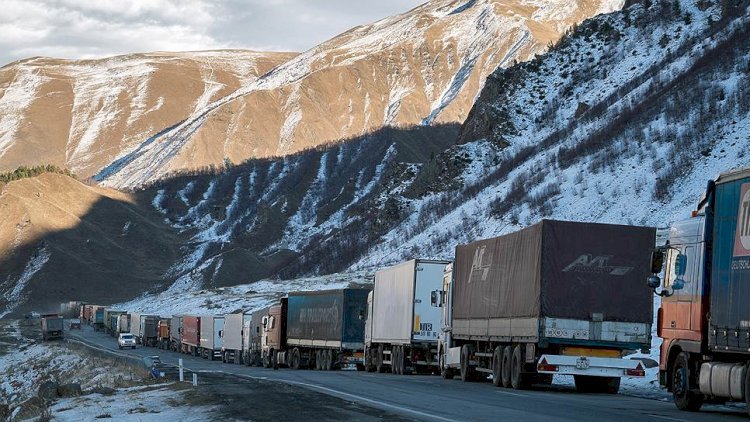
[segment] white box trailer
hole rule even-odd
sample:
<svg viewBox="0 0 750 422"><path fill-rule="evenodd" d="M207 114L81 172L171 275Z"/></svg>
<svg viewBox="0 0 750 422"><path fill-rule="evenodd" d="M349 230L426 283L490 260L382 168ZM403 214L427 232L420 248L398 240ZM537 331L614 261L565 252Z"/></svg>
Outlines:
<svg viewBox="0 0 750 422"><path fill-rule="evenodd" d="M213 359L221 357L222 343L221 335L223 331L225 323L225 316L203 316L200 320L200 352L205 359L213 360Z"/></svg>
<svg viewBox="0 0 750 422"><path fill-rule="evenodd" d="M250 319L250 315L246 315L242 312L239 313L227 314L226 313L222 335L222 361L226 363L232 363L239 364L242 362L243 338L243 326L245 322Z"/></svg>
<svg viewBox="0 0 750 422"><path fill-rule="evenodd" d="M130 331L133 335L135 339L137 344L140 344L140 340L141 334L140 332L141 326L140 322L142 313L137 313L133 312L135 313L131 313L131 329Z"/></svg>
<svg viewBox="0 0 750 422"><path fill-rule="evenodd" d="M368 312L365 326L366 362L368 370L384 372L389 368L392 373L401 374L415 372L425 372L432 373L437 371L437 344L439 332L441 328L441 309L431 306L431 297L433 292L442 288L443 272L449 261L414 259L376 272L373 290L368 299Z"/></svg>

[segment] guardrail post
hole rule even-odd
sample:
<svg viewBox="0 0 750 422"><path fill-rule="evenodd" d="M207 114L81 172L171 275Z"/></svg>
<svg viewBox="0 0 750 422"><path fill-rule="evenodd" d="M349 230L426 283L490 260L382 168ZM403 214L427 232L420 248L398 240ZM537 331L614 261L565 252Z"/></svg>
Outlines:
<svg viewBox="0 0 750 422"><path fill-rule="evenodd" d="M197 377L197 373L193 373L193 382L192 380L193 386L197 386L198 384Z"/></svg>
<svg viewBox="0 0 750 422"><path fill-rule="evenodd" d="M179 380L180 382L184 382L184 373L183 364L183 360L181 357L179 360Z"/></svg>

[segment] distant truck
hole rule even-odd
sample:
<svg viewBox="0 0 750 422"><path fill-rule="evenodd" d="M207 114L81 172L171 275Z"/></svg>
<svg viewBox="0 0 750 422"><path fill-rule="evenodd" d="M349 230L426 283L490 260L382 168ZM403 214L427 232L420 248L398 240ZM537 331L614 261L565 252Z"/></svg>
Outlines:
<svg viewBox="0 0 750 422"><path fill-rule="evenodd" d="M181 318L182 327L181 325L180 351L183 353L190 354L194 356L198 356L201 345L201 316L190 316L186 315Z"/></svg>
<svg viewBox="0 0 750 422"><path fill-rule="evenodd" d="M704 196L690 219L676 223L671 227L667 244L655 252L649 285L664 296L657 317L657 333L663 340L660 352L659 382L672 393L675 404L680 410L697 411L706 402L736 401L750 403L750 299L750 167L720 175L716 180L709 182ZM663 283L657 274L662 271L664 259L666 263Z"/></svg>
<svg viewBox="0 0 750 422"><path fill-rule="evenodd" d="M329 370L346 367L364 369L364 340L363 333L367 299L369 290L348 288L338 290L299 292L291 293L282 302L281 306L270 308L269 315L265 323L266 343L264 352L271 352L269 363L266 358L266 364L276 368L282 365L295 369L308 368L322 370Z"/></svg>
<svg viewBox="0 0 750 422"><path fill-rule="evenodd" d="M116 335L119 336L119 334L130 333L131 325L131 315L123 313L117 316L117 324Z"/></svg>
<svg viewBox="0 0 750 422"><path fill-rule="evenodd" d="M170 323L170 344L169 349L176 352L183 352L182 348L183 328L183 316L172 316Z"/></svg>
<svg viewBox="0 0 750 422"><path fill-rule="evenodd" d="M451 262L416 259L376 271L373 290L368 301L367 321L365 327L365 334L367 369L382 372L388 370L395 374L404 374L414 372L429 373L438 371L437 344L441 326L441 309L431 306L432 293L442 289L444 268Z"/></svg>
<svg viewBox="0 0 750 422"><path fill-rule="evenodd" d="M92 310L92 314L91 325L94 327L95 331L105 330L105 307L101 306L95 306Z"/></svg>
<svg viewBox="0 0 750 422"><path fill-rule="evenodd" d="M43 314L40 321L42 336L43 340L46 341L56 339L62 339L64 336L64 319L61 315L55 314Z"/></svg>
<svg viewBox="0 0 750 422"><path fill-rule="evenodd" d="M227 363L242 364L243 338L243 327L245 322L250 321L251 315L246 315L242 312L230 314L225 314L224 328L221 336L222 342L221 354L223 363Z"/></svg>
<svg viewBox="0 0 750 422"><path fill-rule="evenodd" d="M262 353L262 338L265 318L269 313L269 309L267 308L253 312L248 320L243 323L243 364L250 366L262 366L262 361L261 357Z"/></svg>
<svg viewBox="0 0 750 422"><path fill-rule="evenodd" d="M200 342L200 352L203 358L206 359L212 360L221 358L222 346L222 340L221 336L224 329L225 321L224 316L202 316L201 319Z"/></svg>
<svg viewBox="0 0 750 422"><path fill-rule="evenodd" d="M116 337L117 323L117 317L121 314L125 314L125 311L116 310L107 308L104 308L104 329L105 333L109 334Z"/></svg>
<svg viewBox="0 0 750 422"><path fill-rule="evenodd" d="M458 373L463 381L479 380L491 375L494 385L522 389L535 383L550 384L555 374L573 375L578 391L618 393L621 377L645 377L644 362L622 358L629 351L641 350L647 352L650 345L653 310L653 300L643 281L650 272L650 256L655 246L655 228L545 220L537 224L508 235L457 246L454 265L447 268L443 290L434 294L432 303L443 307L445 324L439 346L440 369L446 379Z"/></svg>
<svg viewBox="0 0 750 422"><path fill-rule="evenodd" d="M146 346L153 347L155 346L158 340L158 327L159 317L155 315L138 314L138 321L136 326L134 323L134 330L137 325L137 329L134 333L137 342Z"/></svg>
<svg viewBox="0 0 750 422"><path fill-rule="evenodd" d="M168 318L159 318L157 325L157 348L166 350L170 348L171 335L170 330L171 320Z"/></svg>

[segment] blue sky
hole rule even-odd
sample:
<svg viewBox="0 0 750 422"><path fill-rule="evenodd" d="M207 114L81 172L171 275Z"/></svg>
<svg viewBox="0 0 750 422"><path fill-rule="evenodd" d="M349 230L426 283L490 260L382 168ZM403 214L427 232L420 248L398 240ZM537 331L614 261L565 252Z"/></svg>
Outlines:
<svg viewBox="0 0 750 422"><path fill-rule="evenodd" d="M31 56L46 56L64 58L92 58L133 52L198 50L220 48L241 48L282 51L303 51L354 26L368 23L390 15L406 11L424 2L424 0L387 0L365 1L329 0L129 0L3 0L0 16L0 65Z"/></svg>

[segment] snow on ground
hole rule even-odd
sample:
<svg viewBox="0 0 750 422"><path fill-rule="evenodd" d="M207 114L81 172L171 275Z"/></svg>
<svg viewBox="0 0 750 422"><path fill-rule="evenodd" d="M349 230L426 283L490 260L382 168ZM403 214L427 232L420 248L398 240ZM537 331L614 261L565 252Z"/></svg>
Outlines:
<svg viewBox="0 0 750 422"><path fill-rule="evenodd" d="M5 292L2 297L7 303L5 309L0 309L0 318L10 313L20 304L25 301L26 297L25 290L26 286L35 274L49 261L50 255L49 251L44 247L28 262L22 274L15 283L9 283L14 289Z"/></svg>
<svg viewBox="0 0 750 422"><path fill-rule="evenodd" d="M60 382L79 382L84 390L96 387L115 387L119 384L130 382L139 378L125 367L121 366L103 365L100 358L85 354L76 353L59 343L52 342L38 343L22 338L18 320L8 325L3 325L0 329L0 339L6 347L0 349L0 400L12 406L20 403L37 394L37 389L42 382L51 379Z"/></svg>
<svg viewBox="0 0 750 422"><path fill-rule="evenodd" d="M229 287L189 291L178 291L171 289L163 293L146 295L131 301L112 306L133 312L151 313L166 316L171 315L194 314L198 315L231 313L239 310L250 312L269 306L289 292L339 289L348 287L353 284L370 283L373 277L365 272L354 272L329 275L325 276L301 278L292 280L262 280L254 283Z"/></svg>
<svg viewBox="0 0 750 422"><path fill-rule="evenodd" d="M150 386L142 386L120 389L113 395L94 394L78 397L59 400L50 410L55 421L71 421L92 420L105 418L114 421L131 421L136 420L144 422L149 421L160 422L166 420L210 420L213 407L181 405L182 393L169 387L175 385L170 383Z"/></svg>

